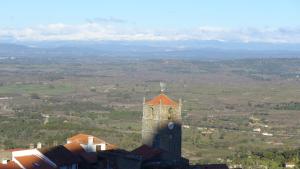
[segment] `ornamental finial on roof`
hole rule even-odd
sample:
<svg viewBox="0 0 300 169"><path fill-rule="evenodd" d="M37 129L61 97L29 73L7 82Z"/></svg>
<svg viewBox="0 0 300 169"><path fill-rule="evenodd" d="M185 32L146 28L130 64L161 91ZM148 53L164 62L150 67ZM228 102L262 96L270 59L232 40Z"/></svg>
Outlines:
<svg viewBox="0 0 300 169"><path fill-rule="evenodd" d="M164 92L166 89L166 83L162 82L160 82L160 86L161 90L159 91Z"/></svg>

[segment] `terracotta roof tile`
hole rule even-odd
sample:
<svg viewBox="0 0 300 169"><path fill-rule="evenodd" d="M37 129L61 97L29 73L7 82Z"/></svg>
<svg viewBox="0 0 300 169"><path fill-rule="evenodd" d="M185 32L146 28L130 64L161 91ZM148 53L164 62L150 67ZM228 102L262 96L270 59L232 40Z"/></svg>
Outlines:
<svg viewBox="0 0 300 169"><path fill-rule="evenodd" d="M82 146L78 143L67 143L69 144L65 144L64 147L74 154L77 155L81 154L79 153L84 153L85 151Z"/></svg>
<svg viewBox="0 0 300 169"><path fill-rule="evenodd" d="M10 161L6 164L1 164L0 162L0 169L21 169L21 167L14 162L12 161Z"/></svg>
<svg viewBox="0 0 300 169"><path fill-rule="evenodd" d="M159 105L161 103L164 105L170 105L175 106L179 104L168 97L168 96L163 93L162 93L160 94L152 99L152 100L147 101L146 103L150 105Z"/></svg>
<svg viewBox="0 0 300 169"><path fill-rule="evenodd" d="M68 142L82 144L86 144L84 145L88 144L88 137L92 136L93 138L93 143L96 144L104 144L105 142L106 146L106 150L116 149L117 147L116 145L108 143L101 139L97 137L91 135L83 134L78 134L72 137L67 139ZM76 145L71 145L74 146Z"/></svg>
<svg viewBox="0 0 300 169"><path fill-rule="evenodd" d="M31 156L26 156L16 157L14 158L22 164L22 166L23 166L27 169L54 169L54 167L50 165L50 164L38 157L34 155L29 155Z"/></svg>
<svg viewBox="0 0 300 169"><path fill-rule="evenodd" d="M38 150L47 157L57 165L59 166L63 166L68 165L75 164L79 163L80 159L74 154L66 148L64 146L60 145L59 146Z"/></svg>
<svg viewBox="0 0 300 169"><path fill-rule="evenodd" d="M93 143L96 144L100 144L105 143L105 141L91 135L83 134L78 134L72 137L67 139L68 141L73 142L74 142L82 144L87 144L88 142L88 137L90 136L94 137L93 139Z"/></svg>
<svg viewBox="0 0 300 169"><path fill-rule="evenodd" d="M106 143L106 150L110 150L117 149L117 146L113 144Z"/></svg>
<svg viewBox="0 0 300 169"><path fill-rule="evenodd" d="M86 152L79 143L67 143L69 144L65 144L64 147L66 148L75 155L82 158L85 161L89 163L93 163L97 162L97 154L93 152Z"/></svg>

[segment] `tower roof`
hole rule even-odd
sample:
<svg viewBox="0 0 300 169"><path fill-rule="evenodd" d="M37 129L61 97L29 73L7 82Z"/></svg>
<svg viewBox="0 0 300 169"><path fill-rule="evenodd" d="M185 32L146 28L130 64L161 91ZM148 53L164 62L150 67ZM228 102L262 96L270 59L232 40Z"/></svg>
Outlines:
<svg viewBox="0 0 300 169"><path fill-rule="evenodd" d="M168 96L163 93L162 93L160 94L152 99L152 100L147 101L146 103L150 105L159 105L161 103L163 105L168 105L175 106L179 104L168 97Z"/></svg>

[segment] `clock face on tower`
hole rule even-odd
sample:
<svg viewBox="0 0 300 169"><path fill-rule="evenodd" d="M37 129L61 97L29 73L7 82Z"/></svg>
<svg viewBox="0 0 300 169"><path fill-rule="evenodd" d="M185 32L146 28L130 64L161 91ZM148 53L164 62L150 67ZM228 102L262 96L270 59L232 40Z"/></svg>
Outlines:
<svg viewBox="0 0 300 169"><path fill-rule="evenodd" d="M169 122L168 124L168 128L169 130L173 130L175 125L174 124L173 122Z"/></svg>

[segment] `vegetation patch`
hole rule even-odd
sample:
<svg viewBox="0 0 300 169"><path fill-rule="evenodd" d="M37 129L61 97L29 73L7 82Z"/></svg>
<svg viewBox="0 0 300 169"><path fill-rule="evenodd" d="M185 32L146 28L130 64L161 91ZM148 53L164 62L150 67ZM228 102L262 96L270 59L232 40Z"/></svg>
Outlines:
<svg viewBox="0 0 300 169"><path fill-rule="evenodd" d="M273 106L274 109L279 110L300 110L300 103L298 102L291 102L287 103L280 103Z"/></svg>
<svg viewBox="0 0 300 169"><path fill-rule="evenodd" d="M11 85L4 85L0 86L0 94L28 94L33 95L31 94L50 95L55 95L73 92L75 88L70 85L65 84L61 85L57 85L41 84L13 84Z"/></svg>

